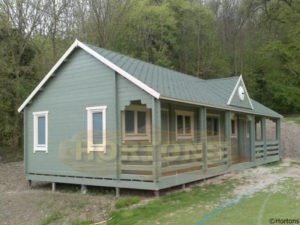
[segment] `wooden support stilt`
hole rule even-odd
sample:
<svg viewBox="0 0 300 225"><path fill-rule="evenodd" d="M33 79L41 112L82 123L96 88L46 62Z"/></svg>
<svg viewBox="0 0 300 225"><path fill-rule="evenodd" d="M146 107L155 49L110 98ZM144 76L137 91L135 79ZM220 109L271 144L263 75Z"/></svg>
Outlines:
<svg viewBox="0 0 300 225"><path fill-rule="evenodd" d="M154 193L154 195L157 199L159 196L159 190L155 190Z"/></svg>
<svg viewBox="0 0 300 225"><path fill-rule="evenodd" d="M56 190L56 183L54 182L52 182L52 192L55 192Z"/></svg>
<svg viewBox="0 0 300 225"><path fill-rule="evenodd" d="M119 198L120 196L120 188L118 187L115 188L116 192L115 190L116 196L116 198Z"/></svg>
<svg viewBox="0 0 300 225"><path fill-rule="evenodd" d="M86 185L81 185L81 192L82 194L86 194L87 190L87 189Z"/></svg>
<svg viewBox="0 0 300 225"><path fill-rule="evenodd" d="M182 189L184 189L185 191L186 185L184 184L182 184Z"/></svg>
<svg viewBox="0 0 300 225"><path fill-rule="evenodd" d="M28 180L28 186L30 190L32 187L32 181L30 180Z"/></svg>

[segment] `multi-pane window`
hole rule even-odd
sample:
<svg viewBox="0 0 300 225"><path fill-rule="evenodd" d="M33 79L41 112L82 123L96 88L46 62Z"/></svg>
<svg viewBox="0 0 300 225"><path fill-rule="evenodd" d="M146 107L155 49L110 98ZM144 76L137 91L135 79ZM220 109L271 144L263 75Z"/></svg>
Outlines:
<svg viewBox="0 0 300 225"><path fill-rule="evenodd" d="M105 106L99 106L95 107L90 107L86 108L87 110L87 117L88 129L87 134L88 140L88 152L95 151L104 151L105 153L106 141L106 111L107 107Z"/></svg>
<svg viewBox="0 0 300 225"><path fill-rule="evenodd" d="M220 129L219 124L220 126L219 121L219 117L217 116L208 116L207 119L207 135L210 136L219 136Z"/></svg>
<svg viewBox="0 0 300 225"><path fill-rule="evenodd" d="M193 112L185 111L180 111L176 110L176 139L192 139L194 136L194 125L193 127L194 116Z"/></svg>
<svg viewBox="0 0 300 225"><path fill-rule="evenodd" d="M33 113L34 119L33 118L34 122L33 128L34 130L34 152L41 151L48 152L48 112L46 111L42 111L44 112L35 112Z"/></svg>
<svg viewBox="0 0 300 225"><path fill-rule="evenodd" d="M130 106L126 108L126 109L123 113L123 141L128 140L149 140L150 142L150 113L148 109L146 107L142 106Z"/></svg>

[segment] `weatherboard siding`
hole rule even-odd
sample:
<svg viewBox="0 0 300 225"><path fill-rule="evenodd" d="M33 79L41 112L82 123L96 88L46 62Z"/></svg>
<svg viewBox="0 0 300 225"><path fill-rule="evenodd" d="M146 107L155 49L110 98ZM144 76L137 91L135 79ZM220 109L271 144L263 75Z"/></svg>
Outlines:
<svg viewBox="0 0 300 225"><path fill-rule="evenodd" d="M49 174L77 176L116 177L116 132L117 127L116 120L117 116L116 112L116 94L119 98L120 105L127 105L130 99L141 99L146 103L152 103L151 96L121 76L116 76L115 72L82 50L75 50L66 62L56 71L55 76L48 81L46 87L33 99L32 104L28 105L24 111L25 145L26 153L25 158L27 173ZM87 114L86 107L99 106L103 106L107 106L106 119L108 149L106 155L101 152L87 154L86 148ZM42 152L33 153L33 112L48 111L48 153ZM116 79L118 79L118 88L116 92Z"/></svg>

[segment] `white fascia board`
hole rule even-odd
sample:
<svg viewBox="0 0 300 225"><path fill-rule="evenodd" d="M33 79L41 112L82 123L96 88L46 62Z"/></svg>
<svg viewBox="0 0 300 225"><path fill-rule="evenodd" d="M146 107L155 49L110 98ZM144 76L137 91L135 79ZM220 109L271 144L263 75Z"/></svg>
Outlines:
<svg viewBox="0 0 300 225"><path fill-rule="evenodd" d="M113 70L117 72L124 77L145 91L157 99L159 99L160 95L160 93L159 93L133 76L122 69L104 57L81 42L76 39L74 42L59 60L52 68L48 73L26 99L18 109L18 112L21 112L25 107L31 100L47 81L59 67L64 61L72 52L76 47L80 47L81 48L88 53L93 56L100 61Z"/></svg>
<svg viewBox="0 0 300 225"><path fill-rule="evenodd" d="M248 94L245 84L243 80L242 76L241 74L233 90L229 99L227 103L227 105L230 105L234 95L238 87L240 82L242 82L242 84L246 93L246 95L251 106L251 109L254 109L252 102Z"/></svg>
<svg viewBox="0 0 300 225"><path fill-rule="evenodd" d="M142 89L154 97L158 99L159 99L160 95L159 93L142 82L136 78L119 67L101 55L84 44L82 42L78 41L78 46L80 47L93 56L100 61L113 70L117 72L124 77Z"/></svg>
<svg viewBox="0 0 300 225"><path fill-rule="evenodd" d="M36 87L26 99L18 109L18 112L21 112L25 107L31 100L42 87L53 74L59 67L70 54L78 45L78 40L75 40L75 41L64 54L58 61L51 69L48 73Z"/></svg>

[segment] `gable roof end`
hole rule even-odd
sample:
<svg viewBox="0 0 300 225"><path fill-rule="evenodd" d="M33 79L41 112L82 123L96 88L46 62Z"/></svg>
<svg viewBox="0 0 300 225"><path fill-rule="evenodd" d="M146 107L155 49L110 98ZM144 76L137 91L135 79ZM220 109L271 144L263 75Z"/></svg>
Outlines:
<svg viewBox="0 0 300 225"><path fill-rule="evenodd" d="M117 72L124 77L135 84L142 89L154 97L158 99L159 99L160 95L160 93L159 93L136 78L119 67L107 59L102 56L98 53L90 48L88 46L81 42L76 39L74 42L64 54L51 69L47 74L31 93L22 104L18 109L18 112L21 112L37 93L48 80L60 66L65 60L73 51L76 47L79 47L100 61L113 70Z"/></svg>
<svg viewBox="0 0 300 225"><path fill-rule="evenodd" d="M248 91L247 93L247 89L243 80L242 76L241 74L233 90L227 103L227 105L231 105L232 101L233 98L235 94L240 83L242 83L244 89L246 93L245 93L248 100L251 106L252 111L254 108L250 97L249 96Z"/></svg>

